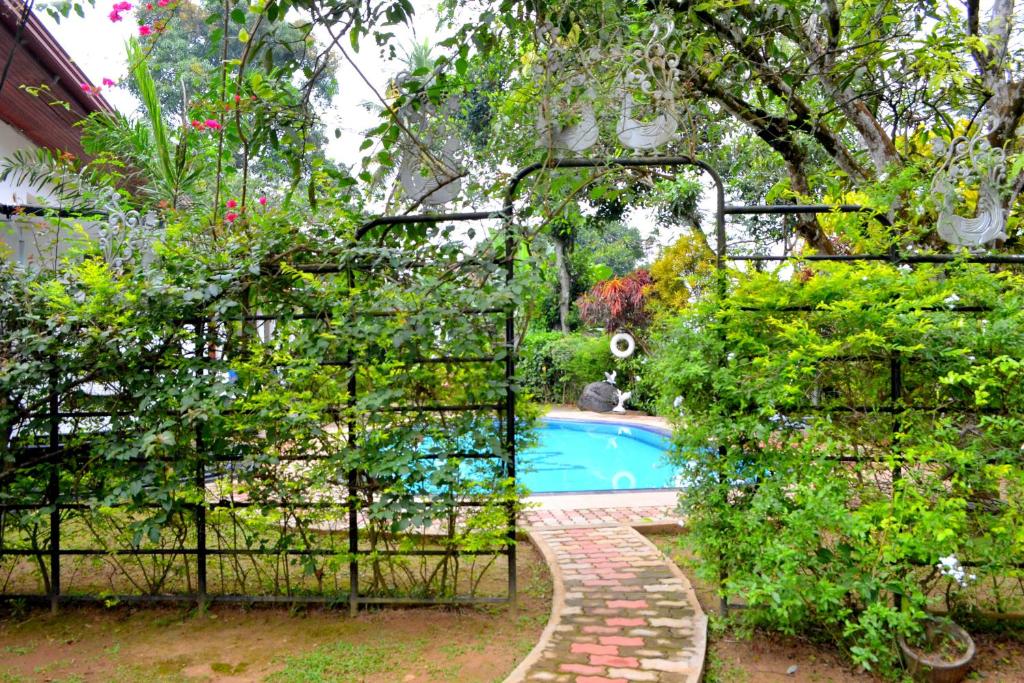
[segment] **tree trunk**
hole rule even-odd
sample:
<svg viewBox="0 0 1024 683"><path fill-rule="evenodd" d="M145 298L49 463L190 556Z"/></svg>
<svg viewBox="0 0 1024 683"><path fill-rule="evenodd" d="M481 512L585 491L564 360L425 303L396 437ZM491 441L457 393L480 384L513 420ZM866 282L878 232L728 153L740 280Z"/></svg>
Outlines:
<svg viewBox="0 0 1024 683"><path fill-rule="evenodd" d="M569 315L572 283L568 265L565 241L553 234L552 238L556 259L556 266L559 286L558 301L560 328L563 333L569 333Z"/></svg>

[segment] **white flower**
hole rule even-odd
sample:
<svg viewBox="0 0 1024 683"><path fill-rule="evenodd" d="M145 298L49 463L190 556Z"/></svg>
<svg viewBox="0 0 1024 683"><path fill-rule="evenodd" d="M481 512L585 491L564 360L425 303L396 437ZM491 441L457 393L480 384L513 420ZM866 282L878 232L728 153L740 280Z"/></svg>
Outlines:
<svg viewBox="0 0 1024 683"><path fill-rule="evenodd" d="M909 264L900 264L897 268L901 273L906 274L910 274L913 269Z"/></svg>
<svg viewBox="0 0 1024 683"><path fill-rule="evenodd" d="M679 408L680 408L683 402L683 397L680 395L676 397L675 398L673 402L673 407L678 409ZM1024 446L1021 447L1024 448Z"/></svg>
<svg viewBox="0 0 1024 683"><path fill-rule="evenodd" d="M946 305L952 308L956 303L960 301L960 297L955 293L950 295L943 300Z"/></svg>
<svg viewBox="0 0 1024 683"><path fill-rule="evenodd" d="M977 576L973 574L967 575L954 554L949 556L940 558L936 567L939 571L940 575L953 579L956 583L962 587L966 587L969 581L975 581Z"/></svg>

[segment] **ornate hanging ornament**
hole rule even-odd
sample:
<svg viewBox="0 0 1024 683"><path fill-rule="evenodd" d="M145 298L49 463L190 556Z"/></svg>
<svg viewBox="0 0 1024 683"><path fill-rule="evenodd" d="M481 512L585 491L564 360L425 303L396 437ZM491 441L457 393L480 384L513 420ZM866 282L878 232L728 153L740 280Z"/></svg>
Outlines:
<svg viewBox="0 0 1024 683"><path fill-rule="evenodd" d="M595 91L588 81L589 69L600 55L597 49L593 48L578 55L570 53L560 41L560 32L550 21L538 26L536 34L538 44L546 47L546 58L534 69L544 93L537 116L538 146L573 152L582 152L596 144L599 138L599 129L594 107ZM573 123L565 124L565 119L573 119Z"/></svg>
<svg viewBox="0 0 1024 683"><path fill-rule="evenodd" d="M937 139L934 146L937 155L946 153L945 161L933 179L931 190L941 204L936 226L939 237L950 244L976 249L996 241L1008 239L1005 230L1007 216L1002 201L1001 191L1005 172L1005 153L1000 149L993 149L984 137L978 134L971 138L961 136L954 139L947 149L942 139ZM967 182L979 177L976 217L970 218L958 215L954 211L959 195L957 185L961 182Z"/></svg>
<svg viewBox="0 0 1024 683"><path fill-rule="evenodd" d="M445 101L440 116L436 108L425 95L418 95L418 109L411 102L400 109L398 114L403 123L406 134L402 147L402 159L399 169L399 179L406 194L415 201L426 206L442 205L455 199L461 191L463 173L459 167L456 157L461 147L458 139L449 130L446 120L458 110L458 100L451 96Z"/></svg>
<svg viewBox="0 0 1024 683"><path fill-rule="evenodd" d="M640 65L627 71L622 83L620 114L616 129L618 139L623 146L639 150L651 150L667 143L678 129L678 117L675 104L674 88L680 74L678 56L666 48L664 42L674 35L674 22L665 16L651 23L651 36L646 40L627 50ZM638 108L634 96L640 96L648 102L648 108L656 112L652 118L643 120L633 112Z"/></svg>

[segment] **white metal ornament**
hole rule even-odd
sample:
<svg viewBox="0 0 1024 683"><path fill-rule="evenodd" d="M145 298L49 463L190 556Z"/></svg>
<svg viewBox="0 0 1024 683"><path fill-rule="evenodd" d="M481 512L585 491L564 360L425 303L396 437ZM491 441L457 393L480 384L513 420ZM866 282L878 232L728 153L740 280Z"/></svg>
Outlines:
<svg viewBox="0 0 1024 683"><path fill-rule="evenodd" d="M616 131L620 143L626 147L639 150L651 150L667 143L677 131L679 122L675 109L674 86L680 75L679 58L666 47L665 42L672 39L674 32L674 23L670 18L662 17L651 24L650 37L646 42L632 48L629 53L640 65L626 73L622 87L622 99ZM641 94L650 101L652 109L656 112L652 120L645 122L634 114L636 107L635 94Z"/></svg>
<svg viewBox="0 0 1024 683"><path fill-rule="evenodd" d="M579 122L563 127L556 121L562 112L553 106L549 107L542 106L538 113L537 128L539 135L538 146L575 152L582 152L595 145L599 138L599 129L593 104L594 92L588 87L584 101L577 104ZM550 113L544 110L550 108ZM566 89L571 91L571 87Z"/></svg>
<svg viewBox="0 0 1024 683"><path fill-rule="evenodd" d="M670 140L678 128L678 121L674 113L664 112L658 114L652 122L644 123L632 116L634 108L634 100L632 94L625 93L621 107L621 114L616 129L617 136L623 146L639 150L647 150L657 148Z"/></svg>
<svg viewBox="0 0 1024 683"><path fill-rule="evenodd" d="M1006 212L1003 206L1001 195L1002 182L1005 175L1005 153L1000 149L992 149L984 138L978 135L973 140L962 136L956 138L950 143L944 164L933 179L931 190L942 201L935 228L939 237L950 244L971 248L978 248L998 240L1005 240ZM979 177L977 208L976 216L972 218L960 216L954 210L958 196L956 186L959 181L969 179L975 176ZM936 151L941 154L946 146L940 140L936 146Z"/></svg>
<svg viewBox="0 0 1024 683"><path fill-rule="evenodd" d="M406 194L414 200L426 206L442 205L455 199L462 189L461 172L456 157L460 149L459 139L449 133L444 118L457 110L458 101L450 97L444 104L442 115L438 115L432 103L423 98L418 111L410 103L400 109L399 114L408 133L419 137L418 141L407 137L402 146L402 159L399 169L399 179Z"/></svg>

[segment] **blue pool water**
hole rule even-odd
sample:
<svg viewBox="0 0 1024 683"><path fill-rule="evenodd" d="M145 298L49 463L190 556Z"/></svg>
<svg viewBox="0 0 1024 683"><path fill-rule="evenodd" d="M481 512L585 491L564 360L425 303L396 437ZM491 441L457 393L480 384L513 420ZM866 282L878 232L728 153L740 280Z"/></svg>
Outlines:
<svg viewBox="0 0 1024 683"><path fill-rule="evenodd" d="M519 452L517 477L531 492L536 493L672 488L677 474L676 470L668 464L666 457L669 441L667 435L651 430L621 424L548 419L543 421L537 432L539 439L537 446Z"/></svg>

